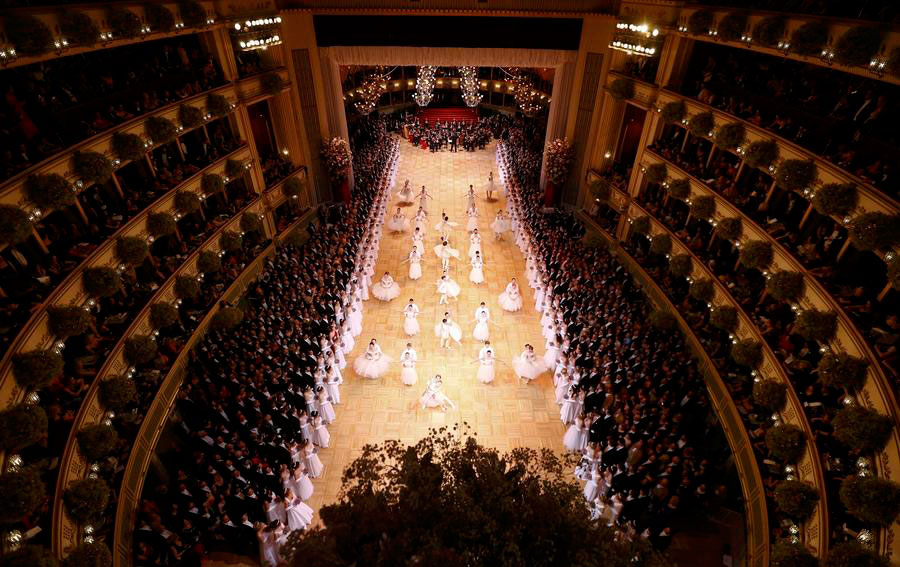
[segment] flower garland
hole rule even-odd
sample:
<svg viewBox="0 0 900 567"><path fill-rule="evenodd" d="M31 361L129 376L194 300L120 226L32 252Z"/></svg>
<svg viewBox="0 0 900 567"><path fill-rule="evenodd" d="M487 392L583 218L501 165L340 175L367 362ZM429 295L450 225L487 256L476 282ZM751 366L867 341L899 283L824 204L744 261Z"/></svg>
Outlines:
<svg viewBox="0 0 900 567"><path fill-rule="evenodd" d="M334 137L324 143L321 152L325 167L332 181L337 182L343 181L352 162L352 154L348 142L342 138L338 137Z"/></svg>
<svg viewBox="0 0 900 567"><path fill-rule="evenodd" d="M574 150L567 140L558 138L548 143L545 154L547 178L554 184L558 186L564 184L568 176L570 168L574 160Z"/></svg>

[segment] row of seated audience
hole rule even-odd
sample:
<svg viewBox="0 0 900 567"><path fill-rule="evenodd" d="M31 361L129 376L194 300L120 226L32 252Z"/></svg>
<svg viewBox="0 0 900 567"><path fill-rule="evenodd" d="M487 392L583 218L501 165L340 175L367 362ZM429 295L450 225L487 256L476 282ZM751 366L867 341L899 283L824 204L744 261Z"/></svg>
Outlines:
<svg viewBox="0 0 900 567"><path fill-rule="evenodd" d="M563 399L576 398L590 433L575 475L587 481L584 493L592 512L632 536L647 538L659 549L665 549L684 518L716 513L721 505L739 506L732 495L740 491L733 472L715 467L714 463L726 463L729 450L720 429L708 417L711 408L700 373L678 333L663 332L648 324L649 303L621 265L604 248L587 248L579 240L585 230L569 213L543 213L536 173L540 166L540 152L510 143L500 147L506 163L505 182L509 185L520 228L533 253L556 312L561 315L563 353L557 393L564 392ZM521 133L509 137L521 140Z"/></svg>
<svg viewBox="0 0 900 567"><path fill-rule="evenodd" d="M351 205L323 211L318 228L301 248L289 245L280 248L241 303L246 312L242 323L232 330L208 333L191 354L190 366L176 406L181 433L175 441L176 449L163 458L171 472L169 482L147 483L135 539L135 565L198 565L209 552L224 551L257 557L257 538L269 558L290 531L306 528L312 512L303 502L313 493L309 479L323 473L317 451L328 446L327 436L322 437L329 409L338 402L339 367L335 352L322 357L322 345L338 345L342 335L336 314L349 306L347 293L372 207L396 147L386 134L383 122L370 118L355 139L369 141L368 147L354 147L355 189ZM327 375L328 385L316 394L312 388Z"/></svg>
<svg viewBox="0 0 900 567"><path fill-rule="evenodd" d="M3 316L1 347L6 348L34 311L65 277L80 265L96 248L154 201L207 165L235 150L240 144L224 119L209 124L209 140L199 131L191 132L171 143L156 148L150 153L152 168L142 161L132 162L115 172L122 194L118 192L113 180L86 188L77 197L86 221L74 205L41 218L35 227L48 253L31 241L6 249L0 257L0 285L6 294L0 301L0 312ZM226 186L227 194L240 199L230 204L243 207L250 193L241 178ZM181 145L181 153L175 145Z"/></svg>
<svg viewBox="0 0 900 567"><path fill-rule="evenodd" d="M163 106L209 90L225 83L219 63L207 53L195 34L68 56L3 71L4 96L0 106L0 133L5 141L0 160L0 179L5 179L76 143Z"/></svg>
<svg viewBox="0 0 900 567"><path fill-rule="evenodd" d="M877 298L887 284L885 263L873 253L858 251L852 245L837 259L848 238L847 228L814 210L803 221L810 203L800 195L777 188L767 202L767 195L773 179L766 173L746 167L738 179L738 159L732 153L717 151L710 161L711 143L691 136L682 152L683 137L687 131L672 126L650 149L702 181L713 190L728 200L769 233L797 259L840 304L866 338L888 374L897 378L897 342L900 337L900 325L897 320L898 294L892 290L882 299ZM677 177L676 173L670 171L670 177Z"/></svg>
<svg viewBox="0 0 900 567"><path fill-rule="evenodd" d="M700 42L694 49L680 92L773 132L823 157L875 186L896 200L899 196L895 166L900 153L900 139L892 126L898 120L898 89L895 85L792 60L714 44Z"/></svg>

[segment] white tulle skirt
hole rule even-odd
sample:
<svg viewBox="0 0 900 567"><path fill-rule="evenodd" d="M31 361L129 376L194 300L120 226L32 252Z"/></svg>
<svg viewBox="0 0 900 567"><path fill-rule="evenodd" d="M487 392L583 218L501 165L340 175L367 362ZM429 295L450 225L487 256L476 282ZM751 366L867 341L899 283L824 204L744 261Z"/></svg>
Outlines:
<svg viewBox="0 0 900 567"><path fill-rule="evenodd" d="M324 466L316 453L311 453L305 457L306 471L311 478L317 478L321 476L324 471Z"/></svg>
<svg viewBox="0 0 900 567"><path fill-rule="evenodd" d="M435 408L447 403L449 399L441 392L434 393L428 390L427 390L420 398L421 405L428 408Z"/></svg>
<svg viewBox="0 0 900 567"><path fill-rule="evenodd" d="M481 363L477 372L477 378L479 382L487 384L493 382L495 375L495 370L493 362L487 364Z"/></svg>
<svg viewBox="0 0 900 567"><path fill-rule="evenodd" d="M576 452L581 452L586 446L588 437L587 430L580 428L575 425L571 425L563 436L563 444L569 451Z"/></svg>
<svg viewBox="0 0 900 567"><path fill-rule="evenodd" d="M373 296L382 301L390 301L398 297L401 292L400 286L394 281L390 286L386 287L379 282L372 286L371 291Z"/></svg>
<svg viewBox="0 0 900 567"><path fill-rule="evenodd" d="M471 232L478 228L478 221L476 216L470 216L467 221L466 231Z"/></svg>
<svg viewBox="0 0 900 567"><path fill-rule="evenodd" d="M483 342L489 340L489 327L487 322L477 322L473 332L473 336L477 341Z"/></svg>
<svg viewBox="0 0 900 567"><path fill-rule="evenodd" d="M509 230L508 222L505 220L499 220L495 219L490 226L493 232L500 234Z"/></svg>
<svg viewBox="0 0 900 567"><path fill-rule="evenodd" d="M471 243L469 248L468 255L471 259L472 258L476 255L476 252L481 252L481 243L479 242L477 243Z"/></svg>
<svg viewBox="0 0 900 567"><path fill-rule="evenodd" d="M472 283L479 284L483 283L485 280L482 267L473 267L470 272L469 278Z"/></svg>
<svg viewBox="0 0 900 567"><path fill-rule="evenodd" d="M413 202L413 196L411 188L403 188L398 192L397 196L400 203L407 204Z"/></svg>
<svg viewBox="0 0 900 567"><path fill-rule="evenodd" d="M398 219L391 217L386 224L388 230L395 232L406 232L409 228L410 220L406 218Z"/></svg>
<svg viewBox="0 0 900 567"><path fill-rule="evenodd" d="M312 483L309 478L308 474L303 474L299 479L294 481L294 485L298 496L304 501L309 500L315 491Z"/></svg>
<svg viewBox="0 0 900 567"><path fill-rule="evenodd" d="M401 380L404 385L410 386L415 385L417 381L417 373L415 367L403 367L401 371Z"/></svg>
<svg viewBox="0 0 900 567"><path fill-rule="evenodd" d="M516 375L520 378L531 380L535 379L545 370L543 364L538 360L534 364L521 356L518 356L513 359L513 369Z"/></svg>
<svg viewBox="0 0 900 567"><path fill-rule="evenodd" d="M420 261L411 261L409 268L409 273L408 275L410 279L415 280L421 278L422 274L422 270Z"/></svg>
<svg viewBox="0 0 900 567"><path fill-rule="evenodd" d="M364 378L373 379L377 379L383 376L388 370L391 359L386 355L382 355L380 359L368 360L364 354L356 358L353 364L354 369L357 374Z"/></svg>
<svg viewBox="0 0 900 567"><path fill-rule="evenodd" d="M457 297L460 293L461 289L458 283L452 280L448 280L444 285L443 283L443 289L439 289L439 293L446 293L450 297Z"/></svg>
<svg viewBox="0 0 900 567"><path fill-rule="evenodd" d="M453 322L449 327L449 333L451 338L455 341L460 342L462 337L461 329L457 323ZM435 324L435 335L439 338L441 338L441 323L439 322Z"/></svg>
<svg viewBox="0 0 900 567"><path fill-rule="evenodd" d="M555 370L557 361L560 352L559 348L554 346L548 349L545 353L543 357L544 364L547 370Z"/></svg>
<svg viewBox="0 0 900 567"><path fill-rule="evenodd" d="M505 291L499 295L498 302L503 310L513 312L518 311L522 309L523 303L521 295L517 295L513 298Z"/></svg>
<svg viewBox="0 0 900 567"><path fill-rule="evenodd" d="M404 331L407 336L413 336L419 333L420 329L420 326L416 318L412 317L405 317L404 322Z"/></svg>

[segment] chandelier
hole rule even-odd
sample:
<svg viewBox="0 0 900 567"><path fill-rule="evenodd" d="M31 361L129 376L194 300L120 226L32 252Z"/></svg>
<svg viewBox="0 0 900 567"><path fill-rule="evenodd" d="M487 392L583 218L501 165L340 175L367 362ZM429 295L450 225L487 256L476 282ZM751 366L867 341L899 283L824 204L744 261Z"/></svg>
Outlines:
<svg viewBox="0 0 900 567"><path fill-rule="evenodd" d="M436 68L433 66L420 66L418 69L416 83L416 91L413 97L418 106L426 107L433 99L433 92L435 81L435 72Z"/></svg>
<svg viewBox="0 0 900 567"><path fill-rule="evenodd" d="M356 111L363 115L367 115L374 110L381 95L385 93L387 89L386 81L387 77L384 71L380 66L376 71L366 76L356 91L360 98L353 104Z"/></svg>
<svg viewBox="0 0 900 567"><path fill-rule="evenodd" d="M518 74L513 78L514 88L514 97L517 104L525 116L531 117L538 113L542 108L541 99L541 94L535 89L533 80L530 76L523 74Z"/></svg>
<svg viewBox="0 0 900 567"><path fill-rule="evenodd" d="M468 107L476 107L481 101L483 96L479 91L477 75L477 68L473 66L464 66L459 68L460 74L462 78L461 87L463 100Z"/></svg>

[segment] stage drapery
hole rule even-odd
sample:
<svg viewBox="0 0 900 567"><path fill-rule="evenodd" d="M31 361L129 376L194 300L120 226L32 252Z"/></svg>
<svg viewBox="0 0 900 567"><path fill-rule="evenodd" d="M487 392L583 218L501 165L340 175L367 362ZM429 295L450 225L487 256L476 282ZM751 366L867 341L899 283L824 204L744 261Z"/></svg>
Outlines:
<svg viewBox="0 0 900 567"><path fill-rule="evenodd" d="M386 65L421 66L425 65L442 66L461 66L504 67L512 66L538 68L555 67L567 62L575 62L577 51L558 50L489 48L407 47L357 46L319 47L320 56L332 59L337 65Z"/></svg>

